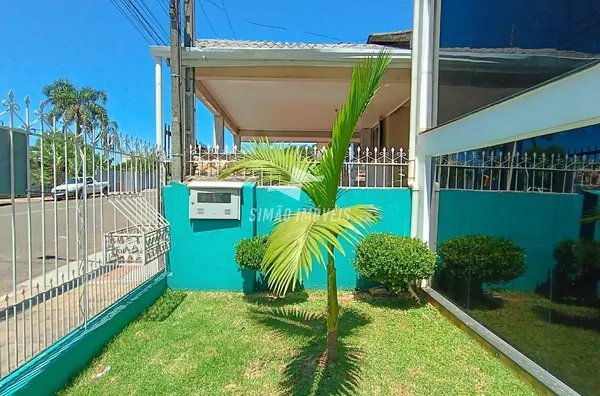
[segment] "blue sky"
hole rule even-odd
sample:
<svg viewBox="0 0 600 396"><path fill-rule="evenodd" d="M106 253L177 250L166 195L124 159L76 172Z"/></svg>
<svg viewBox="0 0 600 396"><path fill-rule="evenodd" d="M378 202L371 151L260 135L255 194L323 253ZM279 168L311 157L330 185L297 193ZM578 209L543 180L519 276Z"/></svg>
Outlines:
<svg viewBox="0 0 600 396"><path fill-rule="evenodd" d="M0 99L4 99L11 89L20 101L28 94L35 104L43 99L41 92L43 86L58 78L66 78L81 86L87 85L107 91L109 116L127 133L154 141L154 61L149 52L149 45L108 0L62 0L58 1L38 0L21 0L2 3L2 52L0 64ZM303 34L299 31L309 31L341 39L346 42L365 42L369 33L410 29L412 25L412 0L385 0L376 4L357 0L299 1L256 0L252 1L224 0L237 38L255 40L330 42L335 41ZM206 0L197 0L202 2L219 38L234 38L225 14ZM212 144L212 115L198 102L197 128L199 140ZM211 38L215 36L199 6L197 4L197 38ZM165 122L170 121L169 92L170 70L165 66L163 70L163 90L165 97ZM144 0L167 30L168 17L157 0ZM243 19L265 24L287 27L293 31L274 30L245 23ZM227 142L231 146L231 139L228 133Z"/></svg>

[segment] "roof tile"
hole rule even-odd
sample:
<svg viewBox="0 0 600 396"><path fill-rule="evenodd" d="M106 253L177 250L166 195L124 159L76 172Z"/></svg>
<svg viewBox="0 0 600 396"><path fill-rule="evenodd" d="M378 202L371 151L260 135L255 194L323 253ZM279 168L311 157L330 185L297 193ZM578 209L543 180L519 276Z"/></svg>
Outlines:
<svg viewBox="0 0 600 396"><path fill-rule="evenodd" d="M285 49L322 49L345 48L368 49L380 49L385 47L373 44L345 43L295 43L267 41L251 41L241 40L219 39L199 39L195 41L195 47L200 48L241 48L270 49L274 48Z"/></svg>

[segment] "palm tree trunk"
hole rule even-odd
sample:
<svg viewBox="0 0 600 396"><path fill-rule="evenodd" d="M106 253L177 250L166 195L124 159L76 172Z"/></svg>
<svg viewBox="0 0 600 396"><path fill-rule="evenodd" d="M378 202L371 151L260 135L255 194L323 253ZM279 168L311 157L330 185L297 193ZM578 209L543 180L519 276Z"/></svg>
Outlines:
<svg viewBox="0 0 600 396"><path fill-rule="evenodd" d="M339 311L337 295L336 270L334 264L334 258L332 254L328 254L327 279L328 306L327 325L327 357L328 361L335 361L337 358L337 335L338 317ZM329 248L332 253L334 248L332 244L329 244Z"/></svg>

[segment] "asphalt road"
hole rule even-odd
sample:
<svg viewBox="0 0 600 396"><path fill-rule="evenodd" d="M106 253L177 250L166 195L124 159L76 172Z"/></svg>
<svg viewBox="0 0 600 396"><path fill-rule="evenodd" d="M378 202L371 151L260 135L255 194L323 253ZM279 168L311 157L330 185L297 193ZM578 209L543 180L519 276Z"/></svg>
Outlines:
<svg viewBox="0 0 600 396"><path fill-rule="evenodd" d="M28 238L28 207L26 203L18 203L14 205L15 214L16 280L17 284L29 279L30 268L29 261L29 247L31 243L31 276L35 277L43 273L44 265L47 273L57 267L63 266L76 260L77 248L77 214L75 200L59 201L55 205L53 201L47 201L43 203L38 200L32 201L31 206L31 238ZM112 231L127 226L127 218L120 213L111 202L104 198L101 203L100 196L88 197L87 212L87 237L88 255L102 251L102 240L104 232ZM2 308L4 295L13 291L13 244L12 221L12 205L0 206L0 308ZM52 280L56 286L56 279ZM43 245L45 239L45 250ZM76 270L76 266L71 267Z"/></svg>

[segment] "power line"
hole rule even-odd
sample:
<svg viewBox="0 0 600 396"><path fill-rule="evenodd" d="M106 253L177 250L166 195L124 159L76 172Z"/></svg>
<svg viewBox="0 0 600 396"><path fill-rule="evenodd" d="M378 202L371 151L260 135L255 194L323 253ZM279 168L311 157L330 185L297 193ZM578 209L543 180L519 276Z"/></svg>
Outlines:
<svg viewBox="0 0 600 396"><path fill-rule="evenodd" d="M144 28L148 30L153 37L157 43L161 43L163 45L167 45L168 40L166 40L166 33L154 15L149 9L146 4L144 0L123 0L124 2L129 4L134 11L136 16ZM162 29L162 35L158 30Z"/></svg>
<svg viewBox="0 0 600 396"><path fill-rule="evenodd" d="M143 31L138 24L134 23L129 14L124 10L123 10L118 2L118 0L110 0L111 2L123 16L138 32L148 43L148 44L152 45L152 42L148 37Z"/></svg>
<svg viewBox="0 0 600 396"><path fill-rule="evenodd" d="M279 26L266 24L253 21L242 18L237 18L239 19L248 24L249 24L261 27L279 30L288 31L292 32L305 34L323 38L325 38L340 42L344 40L334 37L318 33L307 31L297 30L286 27ZM229 15L226 9L213 1L214 0L198 0L201 5L201 1L205 1L213 5L213 6L226 13L229 20Z"/></svg>
<svg viewBox="0 0 600 396"><path fill-rule="evenodd" d="M168 18L169 16L169 9L168 11L169 6L168 2L165 0L156 0L159 5L163 11L164 11L167 16Z"/></svg>
<svg viewBox="0 0 600 396"><path fill-rule="evenodd" d="M223 9L225 13L231 30L233 35L234 39L236 39L236 36L230 19L229 14L225 5L224 0L221 0L221 3L223 7Z"/></svg>
<svg viewBox="0 0 600 396"><path fill-rule="evenodd" d="M201 0L197 0L197 2L205 16L212 31L216 38L218 38L218 36L206 11L202 4Z"/></svg>
<svg viewBox="0 0 600 396"><path fill-rule="evenodd" d="M150 9L144 0L139 0L143 8L148 16L152 19L154 24L159 28L162 33L162 37L164 38L168 37L168 34L164 27L160 22L155 15Z"/></svg>
<svg viewBox="0 0 600 396"><path fill-rule="evenodd" d="M166 32L164 28L161 24L158 19L148 6L145 0L110 0L111 2L123 16L129 24L133 26L150 45L156 44L163 45L167 45L168 41Z"/></svg>

